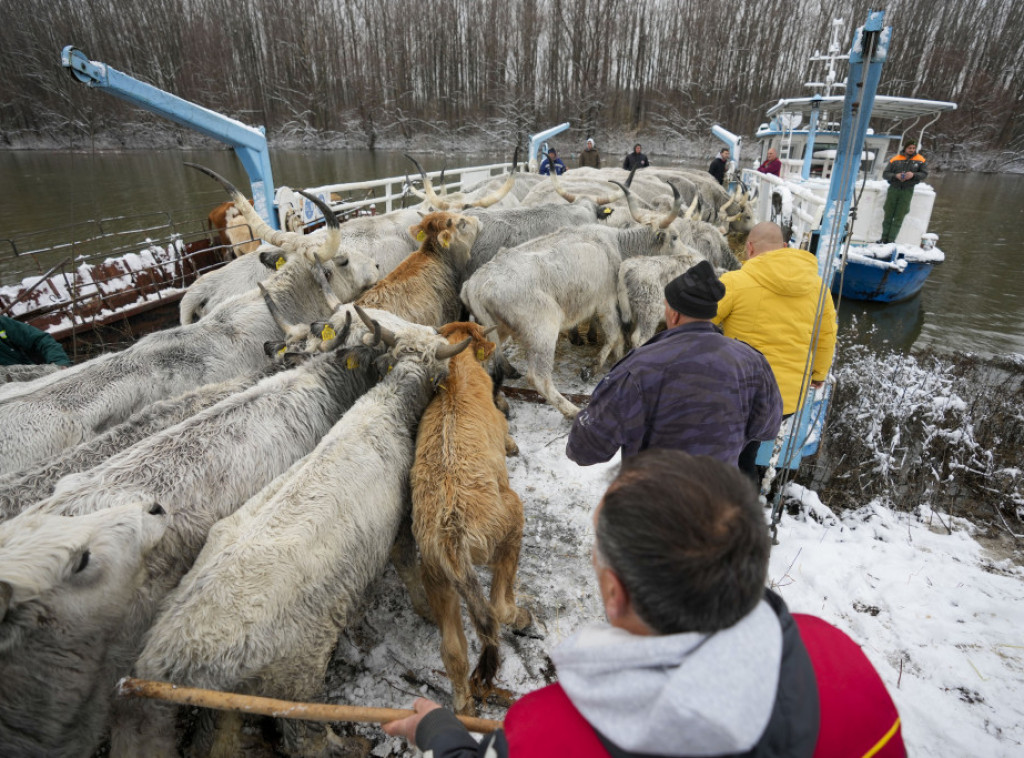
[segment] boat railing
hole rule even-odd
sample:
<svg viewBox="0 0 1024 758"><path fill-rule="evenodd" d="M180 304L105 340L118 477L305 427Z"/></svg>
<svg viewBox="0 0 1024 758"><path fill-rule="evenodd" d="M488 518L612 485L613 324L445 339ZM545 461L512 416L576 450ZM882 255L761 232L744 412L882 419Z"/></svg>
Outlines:
<svg viewBox="0 0 1024 758"><path fill-rule="evenodd" d="M0 312L47 331L60 341L116 324L163 306L175 306L188 286L201 274L218 267L233 256L232 245L221 242L218 230L209 230L205 209L106 218L0 240Z"/></svg>
<svg viewBox="0 0 1024 758"><path fill-rule="evenodd" d="M378 210L381 203L385 213L408 204L416 204L420 201L411 191L413 180L418 181L419 176L400 176L368 181L341 183L305 188L305 191L318 197L329 205L336 213L341 214L364 211L372 208ZM511 170L512 163L495 163L476 166L430 171L425 172L434 185L435 192L464 192L493 177ZM282 186L277 189L275 199L281 228L297 229L317 222L321 214L313 203L291 188ZM443 174L445 180L443 186L437 183Z"/></svg>
<svg viewBox="0 0 1024 758"><path fill-rule="evenodd" d="M820 225L825 206L825 198L797 183L769 174L764 174L752 169L744 169L741 179L754 199L755 222L773 221L792 230L792 236L802 248L809 244L811 232Z"/></svg>

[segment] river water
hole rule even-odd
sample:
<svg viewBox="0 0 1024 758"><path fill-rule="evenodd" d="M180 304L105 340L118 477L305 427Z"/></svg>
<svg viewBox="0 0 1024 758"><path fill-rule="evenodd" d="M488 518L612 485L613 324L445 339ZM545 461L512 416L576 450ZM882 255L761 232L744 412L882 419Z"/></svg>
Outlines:
<svg viewBox="0 0 1024 758"><path fill-rule="evenodd" d="M944 351L974 352L986 355L1024 353L1024 265L1024 175L946 174L929 178L937 193L931 225L947 260L935 269L919 295L905 303L882 305L844 301L840 308L840 334L845 338L898 349L929 347ZM197 217L224 199L224 194L210 179L182 165L185 160L210 166L247 191L247 178L231 151L132 151L120 153L80 153L0 150L0 255L8 255L11 238L23 247L26 234L62 227L96 218L195 208ZM275 184L301 187L404 175L411 167L400 152L336 150L332 151L278 151L271 154ZM497 154L473 155L416 155L427 170L509 160L510 156ZM3 276L2 284L11 283L11 276ZM36 242L46 235L27 238ZM62 232L52 231L58 241Z"/></svg>

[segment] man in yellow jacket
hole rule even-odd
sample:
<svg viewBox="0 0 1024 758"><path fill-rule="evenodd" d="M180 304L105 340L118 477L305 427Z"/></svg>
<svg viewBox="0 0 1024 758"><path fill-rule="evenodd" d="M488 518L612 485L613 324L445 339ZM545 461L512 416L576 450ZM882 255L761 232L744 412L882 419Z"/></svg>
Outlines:
<svg viewBox="0 0 1024 758"><path fill-rule="evenodd" d="M805 368L810 367L809 384L818 388L827 377L834 355L836 335L836 314L831 294L823 289L822 279L818 274L816 257L806 251L786 247L780 226L771 222L763 222L752 228L746 243L748 259L740 270L724 273L720 279L727 290L725 296L718 304L717 316L712 320L721 327L725 335L745 342L762 352L772 369L782 396L784 418L796 411L801 402L801 388L807 389ZM739 458L739 467L756 479L756 455L759 442L755 441L748 444ZM819 298L823 305L816 345L812 347L815 331Z"/></svg>

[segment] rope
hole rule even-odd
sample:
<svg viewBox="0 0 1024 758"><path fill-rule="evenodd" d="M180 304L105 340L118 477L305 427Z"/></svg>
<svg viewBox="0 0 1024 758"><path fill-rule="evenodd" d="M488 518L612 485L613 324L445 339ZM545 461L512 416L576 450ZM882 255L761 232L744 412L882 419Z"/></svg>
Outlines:
<svg viewBox="0 0 1024 758"><path fill-rule="evenodd" d="M803 428L805 416L814 405L806 402L813 368L813 361L818 346L824 309L824 297L831 297L829 282L832 278L837 257L831 253L826 260L819 291L812 336L806 356L799 394L800 404L790 420L797 433ZM771 527L773 542L777 540L778 523L781 519L782 495L792 477L792 463L795 456L800 457L804 445L794 441L787 450L779 483L772 498ZM826 247L830 251L842 248L841 260L844 273L852 235L852 227L861 196L866 185L866 176L865 183L851 206L845 239L839 240L841 224L832 224ZM848 150L840 167L838 176L843 186L848 186L852 174L859 170L861 151ZM767 502L782 446L781 428L780 436L776 438L772 456L761 487L761 495ZM867 38L868 45L857 91L863 94L866 90L866 81L870 68L870 62L878 42L878 33L868 33ZM836 181L836 174L834 169L832 181ZM812 429L816 419L807 428ZM841 274L840 286L844 280ZM819 251L823 241L819 241ZM841 285L839 300L841 303Z"/></svg>

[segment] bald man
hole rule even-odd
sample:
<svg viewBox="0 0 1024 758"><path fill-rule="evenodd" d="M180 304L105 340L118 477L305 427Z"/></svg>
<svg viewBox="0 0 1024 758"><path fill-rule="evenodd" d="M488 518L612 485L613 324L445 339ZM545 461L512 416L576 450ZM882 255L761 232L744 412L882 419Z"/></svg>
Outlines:
<svg viewBox="0 0 1024 758"><path fill-rule="evenodd" d="M713 321L721 327L725 335L745 342L763 353L772 369L782 396L784 417L793 414L798 408L808 385L819 387L827 377L834 356L836 332L836 313L832 299L818 274L816 257L806 251L787 247L780 226L771 222L762 222L752 229L746 242L747 260L739 270L725 273L720 279L727 289ZM739 467L756 479L755 461L759 443L753 441L744 450L739 459ZM814 341L820 300L822 312ZM804 372L809 366L810 377Z"/></svg>

